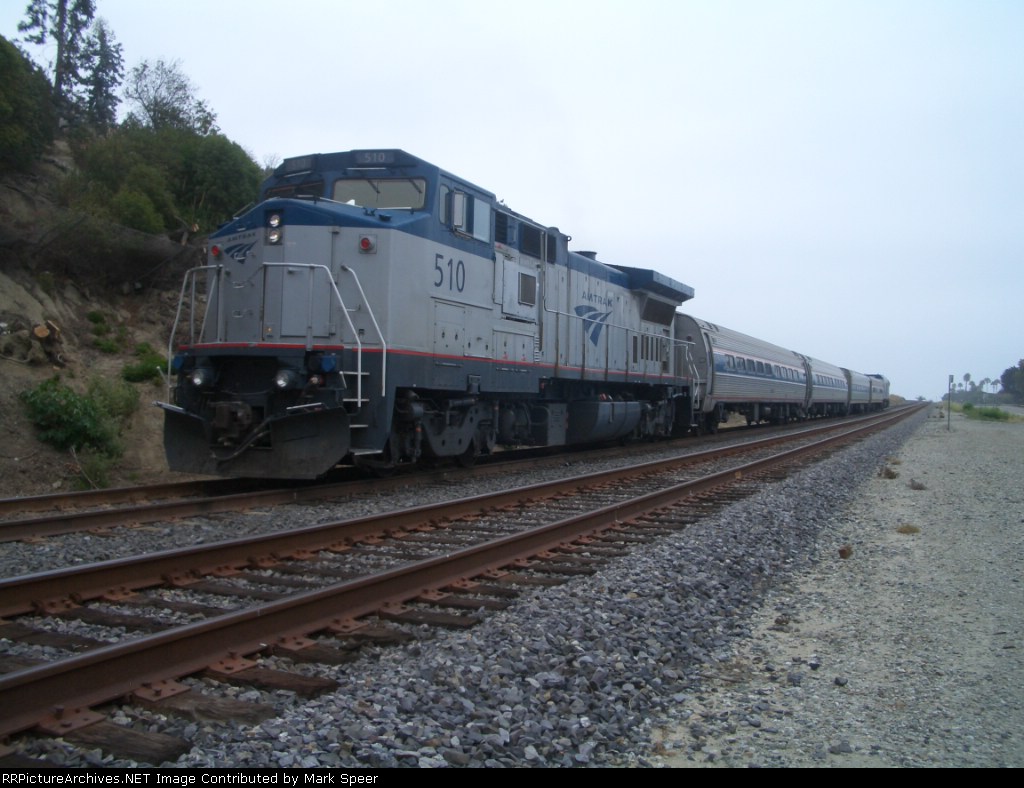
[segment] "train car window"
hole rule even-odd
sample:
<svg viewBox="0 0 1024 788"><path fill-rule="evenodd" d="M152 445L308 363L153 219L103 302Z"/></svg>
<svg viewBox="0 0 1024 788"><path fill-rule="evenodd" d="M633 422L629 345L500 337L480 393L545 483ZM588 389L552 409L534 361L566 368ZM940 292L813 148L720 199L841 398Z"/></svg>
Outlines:
<svg viewBox="0 0 1024 788"><path fill-rule="evenodd" d="M759 361L755 363L757 363L757 373L760 374L765 374L765 366L763 362Z"/></svg>
<svg viewBox="0 0 1024 788"><path fill-rule="evenodd" d="M456 191L451 194L450 204L451 226L454 230L485 242L490 241L490 205L487 201L472 197L463 192Z"/></svg>
<svg viewBox="0 0 1024 788"><path fill-rule="evenodd" d="M746 364L745 359L741 358L736 358L736 367L738 371L742 372L746 372Z"/></svg>
<svg viewBox="0 0 1024 788"><path fill-rule="evenodd" d="M448 226L450 214L451 194L451 189L445 185L440 186L440 194L438 214L439 220L442 225Z"/></svg>
<svg viewBox="0 0 1024 788"><path fill-rule="evenodd" d="M735 368L735 357L731 355L725 355L726 364L726 368L731 370Z"/></svg>
<svg viewBox="0 0 1024 788"><path fill-rule="evenodd" d="M490 240L491 211L489 203L476 197L474 200L474 218L472 235L477 239L486 242Z"/></svg>
<svg viewBox="0 0 1024 788"><path fill-rule="evenodd" d="M274 187L267 190L265 194L265 198L277 197L306 199L322 197L323 193L324 184L322 180L307 182L296 184L290 184Z"/></svg>
<svg viewBox="0 0 1024 788"><path fill-rule="evenodd" d="M537 277L521 272L519 274L519 303L529 306L536 306L537 297Z"/></svg>
<svg viewBox="0 0 1024 788"><path fill-rule="evenodd" d="M378 179L359 178L348 178L334 181L332 199L338 202L364 207L370 207L384 209L405 209L418 210L424 208L426 193L426 181L422 178Z"/></svg>

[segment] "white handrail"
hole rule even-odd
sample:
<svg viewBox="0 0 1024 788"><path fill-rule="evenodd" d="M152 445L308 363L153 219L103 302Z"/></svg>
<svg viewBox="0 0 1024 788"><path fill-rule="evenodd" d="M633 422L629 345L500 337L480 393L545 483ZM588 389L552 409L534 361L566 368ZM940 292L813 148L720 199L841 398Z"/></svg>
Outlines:
<svg viewBox="0 0 1024 788"><path fill-rule="evenodd" d="M198 272L214 270L218 271L217 281L218 307L218 315L223 305L221 295L220 276L223 266L219 265L207 265L192 268L186 271L184 276L178 305L168 342L168 367L166 379L167 383L167 400L171 399L171 366L174 353L173 345L185 299L186 288L191 284L191 296L189 300L189 344L195 344L195 276ZM204 314L203 323L205 329L206 314ZM207 313L210 308L207 304Z"/></svg>
<svg viewBox="0 0 1024 788"><path fill-rule="evenodd" d="M355 271L348 266L342 265L341 270L351 274L362 299L362 303L366 305L368 315L377 333L382 349L381 388L381 395L386 397L386 372L387 344L367 298Z"/></svg>

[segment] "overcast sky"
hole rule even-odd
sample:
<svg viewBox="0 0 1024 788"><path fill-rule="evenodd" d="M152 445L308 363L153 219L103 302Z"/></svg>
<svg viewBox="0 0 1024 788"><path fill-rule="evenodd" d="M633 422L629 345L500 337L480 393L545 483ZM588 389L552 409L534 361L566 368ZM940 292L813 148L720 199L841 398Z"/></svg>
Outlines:
<svg viewBox="0 0 1024 788"><path fill-rule="evenodd" d="M936 398L946 391L947 377L997 378L1024 355L1024 2L1020 0L700 0L474 0L393 0L389 2L224 0L95 0L123 50L127 70L144 59L176 61L217 116L220 129L261 163L307 153L381 147L400 147L492 191L512 209L570 234L576 250L596 250L601 261L656 269L696 289L686 312L844 367L887 374L897 395ZM13 39L28 0L1 0L0 35Z"/></svg>

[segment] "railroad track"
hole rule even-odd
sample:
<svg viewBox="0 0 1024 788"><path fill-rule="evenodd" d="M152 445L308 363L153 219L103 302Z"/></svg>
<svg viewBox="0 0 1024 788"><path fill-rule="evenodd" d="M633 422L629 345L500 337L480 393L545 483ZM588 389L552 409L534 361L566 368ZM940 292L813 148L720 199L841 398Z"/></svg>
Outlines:
<svg viewBox="0 0 1024 788"><path fill-rule="evenodd" d="M651 443L577 450L572 453L529 450L503 453L484 459L479 466L472 468L447 467L388 478L369 478L341 469L329 481L279 483L255 479L210 479L19 498L0 499L0 542L30 540L83 531L107 532L116 527L151 523L244 510L249 508L353 497L406 487L413 477L418 484L429 484L441 480L506 474L522 467L563 466L568 462L583 462L593 458L626 457L651 451ZM726 433L752 435L745 430L726 430L716 436L704 436L699 444L689 438L657 444L663 448L681 447L688 451L703 445L713 445L731 439ZM803 430L791 426L784 428L766 428L755 431L754 436ZM846 420L831 420L823 429L840 429L864 416Z"/></svg>
<svg viewBox="0 0 1024 788"><path fill-rule="evenodd" d="M241 680L255 668L246 658L269 648L286 649L295 659L342 660L351 641L381 637L380 620L468 627L486 608L503 606L516 586L551 583L586 571L641 542L689 524L704 510L757 485L758 475L883 426L892 418L887 416L867 427L816 440L814 429L729 450L770 455L739 463L706 454L632 468L624 482L621 472L600 474L372 518L321 525L296 531L6 580L0 583L0 615L15 617L0 634L12 642L29 643L46 635L35 621L41 615L89 620L101 627L119 627L139 633L157 626L165 630L137 635L114 645L96 645L55 664L21 667L0 680L0 736L37 726L64 734L96 719L91 707L135 692L154 697L180 697L177 679L203 670ZM140 615L147 608L203 617L198 621L171 625L158 614ZM805 445L780 453L770 445L795 440ZM330 647L314 644L310 635L330 633ZM714 472L693 470L695 462L715 463Z"/></svg>

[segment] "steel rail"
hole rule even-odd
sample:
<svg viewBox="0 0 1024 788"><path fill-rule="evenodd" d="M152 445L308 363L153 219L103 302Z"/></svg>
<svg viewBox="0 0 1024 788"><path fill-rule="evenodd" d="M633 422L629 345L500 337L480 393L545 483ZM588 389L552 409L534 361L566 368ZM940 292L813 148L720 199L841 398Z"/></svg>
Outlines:
<svg viewBox="0 0 1024 788"><path fill-rule="evenodd" d="M181 677L203 669L226 657L255 653L279 638L305 636L413 599L424 593L501 568L678 502L680 498L708 490L797 459L886 426L886 421L854 429L763 459L541 527L494 540L439 557L222 616L82 654L54 664L29 668L0 677L0 737L31 727L56 709L86 707L116 699L154 682Z"/></svg>
<svg viewBox="0 0 1024 788"><path fill-rule="evenodd" d="M238 510L249 505L274 505L357 494L370 487L376 490L404 484L406 478L396 478L312 483L300 482L266 489L266 480L212 479L80 492L72 494L61 493L23 498L0 499L0 542L13 541L130 524L137 524ZM536 462L536 458L502 460L496 454L492 461L471 470L461 469L462 474L483 475L497 473L511 465L523 462ZM444 469L432 472L420 472L416 477L417 481L427 481L436 477L447 477L452 469ZM111 504L136 503L141 501L151 501L143 505L125 506L116 509L88 508ZM12 515L55 510L59 512L36 517L7 518ZM603 450L585 449L570 456L583 457ZM832 424L813 429L839 429L846 424ZM165 496L169 499L158 503L151 502Z"/></svg>
<svg viewBox="0 0 1024 788"><path fill-rule="evenodd" d="M54 493L35 496L4 498L0 500L0 517L20 516L29 512L60 511L114 503L126 503L164 497L170 498L200 495L208 496L218 494L222 488L229 488L238 480L218 479L176 482L62 493Z"/></svg>
<svg viewBox="0 0 1024 788"><path fill-rule="evenodd" d="M814 428L742 444L658 460L625 468L597 472L445 502L254 536L156 552L151 554L99 562L9 578L0 579L0 616L23 614L66 600L79 603L111 594L166 584L173 579L184 581L206 574L251 566L267 559L273 560L349 544L371 535L407 531L440 519L455 519L487 510L513 505L525 499L543 499L628 476L640 476L731 455L749 452L807 437L825 428ZM887 424L903 414L890 414L870 424Z"/></svg>

